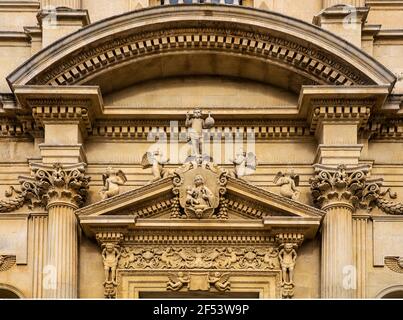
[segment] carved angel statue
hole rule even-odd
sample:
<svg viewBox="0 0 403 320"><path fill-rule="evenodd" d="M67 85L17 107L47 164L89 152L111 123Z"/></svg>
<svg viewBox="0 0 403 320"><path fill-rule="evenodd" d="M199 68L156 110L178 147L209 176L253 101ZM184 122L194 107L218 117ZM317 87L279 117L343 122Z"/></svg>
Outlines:
<svg viewBox="0 0 403 320"><path fill-rule="evenodd" d="M118 261L120 257L121 253L120 252L120 248L116 245L112 243L106 243L102 251L102 256L104 264L105 278L105 280L104 285L112 283L112 284L117 285L116 268L117 270Z"/></svg>
<svg viewBox="0 0 403 320"><path fill-rule="evenodd" d="M191 281L190 280L189 276L184 274L183 272L179 272L177 275L173 274L170 274L168 275L169 281L167 284L167 290L176 291L178 291L183 288L183 286L189 283Z"/></svg>
<svg viewBox="0 0 403 320"><path fill-rule="evenodd" d="M237 178L241 178L252 173L256 170L257 164L257 159L255 154L251 152L247 153L242 150L244 149L240 149L238 153L237 152L236 157L234 160L230 160L234 165L235 166L234 170L230 172L230 175Z"/></svg>
<svg viewBox="0 0 403 320"><path fill-rule="evenodd" d="M222 274L220 272L216 272L212 275L214 276L209 275L209 283L215 287L218 291L223 292L230 291L230 281L229 283L230 273Z"/></svg>
<svg viewBox="0 0 403 320"><path fill-rule="evenodd" d="M286 173L278 172L274 180L274 183L278 186L280 186L280 194L285 197L289 198L293 200L298 200L300 193L296 187L299 185L299 175L296 175L293 170L292 172L288 174Z"/></svg>
<svg viewBox="0 0 403 320"><path fill-rule="evenodd" d="M169 159L166 159L163 154L160 150L157 150L153 152L148 152L144 154L142 160L141 164L143 169L147 169L150 168L152 169L153 179L149 182L151 183L167 177L171 175L171 173L168 169L164 168L164 165L169 162Z"/></svg>
<svg viewBox="0 0 403 320"><path fill-rule="evenodd" d="M104 200L110 198L119 194L120 190L120 186L125 184L127 181L127 179L124 173L120 170L115 170L111 167L106 168L106 173L102 175L104 188L99 192L101 196L102 200Z"/></svg>
<svg viewBox="0 0 403 320"><path fill-rule="evenodd" d="M186 120L185 125L188 130L189 141L191 141L192 149L192 156L202 155L203 132L203 129L210 129L215 125L215 121L212 117L210 111L208 117L205 121L202 117L202 113L201 109L195 109L193 112L193 117L190 116L192 115L188 112L186 116Z"/></svg>
<svg viewBox="0 0 403 320"><path fill-rule="evenodd" d="M291 243L287 243L283 245L282 244L282 249L280 250L279 255L278 255L282 272L282 284L285 285L293 285L294 283L294 270L296 262L297 256L296 250L295 249L295 245Z"/></svg>

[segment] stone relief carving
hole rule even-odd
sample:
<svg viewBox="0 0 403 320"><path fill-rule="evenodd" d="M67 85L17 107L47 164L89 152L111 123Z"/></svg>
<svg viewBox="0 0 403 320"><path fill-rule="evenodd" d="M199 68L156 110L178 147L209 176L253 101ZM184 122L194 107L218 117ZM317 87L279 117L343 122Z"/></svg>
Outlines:
<svg viewBox="0 0 403 320"><path fill-rule="evenodd" d="M136 270L153 269L206 269L219 270L223 269L240 270L250 269L263 270L272 270L280 268L277 249L273 247L261 247L257 248L251 247L211 247L207 248L199 246L189 246L180 248L169 246L143 247L133 246L123 247L118 265L118 269L132 269Z"/></svg>
<svg viewBox="0 0 403 320"><path fill-rule="evenodd" d="M210 129L215 125L215 121L212 117L210 111L207 118L205 119L202 118L202 113L201 109L195 109L193 112L193 117L190 116L192 115L188 112L186 116L186 120L185 125L188 130L188 138L191 143L192 147L192 156L198 156L202 154L203 134L203 129Z"/></svg>
<svg viewBox="0 0 403 320"><path fill-rule="evenodd" d="M385 257L385 265L391 270L397 273L403 273L403 257Z"/></svg>
<svg viewBox="0 0 403 320"><path fill-rule="evenodd" d="M0 272L8 271L10 269L16 264L16 256L4 255L0 255Z"/></svg>
<svg viewBox="0 0 403 320"><path fill-rule="evenodd" d="M211 290L211 287L215 288L217 291L222 292L230 291L231 286L229 281L230 277L230 273L225 273L223 274L219 272L209 273L190 273L178 272L178 274L169 274L168 276L169 280L167 284L167 290L172 291L179 291L185 287L188 291L207 291Z"/></svg>
<svg viewBox="0 0 403 320"><path fill-rule="evenodd" d="M223 292L230 291L231 287L230 280L229 282L230 277L230 273L221 274L220 272L216 272L209 276L208 280L209 284L214 286L217 291Z"/></svg>
<svg viewBox="0 0 403 320"><path fill-rule="evenodd" d="M101 196L102 200L104 200L110 198L119 194L120 192L120 186L124 185L127 181L127 179L124 173L120 170L116 170L109 166L106 170L105 174L102 175L104 188L99 192Z"/></svg>
<svg viewBox="0 0 403 320"><path fill-rule="evenodd" d="M105 297L112 298L116 296L116 288L118 284L117 281L117 269L118 261L121 255L119 246L113 243L107 243L103 245L102 256L104 265L105 279L104 283L105 293Z"/></svg>
<svg viewBox="0 0 403 320"><path fill-rule="evenodd" d="M237 178L241 178L250 174L256 170L257 164L257 159L255 154L251 152L247 153L240 149L235 158L236 159L230 160L234 165L234 169L229 172L229 176Z"/></svg>
<svg viewBox="0 0 403 320"><path fill-rule="evenodd" d="M298 200L300 195L300 193L297 187L299 184L299 175L295 174L294 171L289 172L291 173L286 173L278 172L274 180L274 183L278 186L280 186L280 194L283 196L293 200Z"/></svg>
<svg viewBox="0 0 403 320"><path fill-rule="evenodd" d="M40 191L35 181L21 179L20 181L21 187L19 191L13 187L11 187L5 192L5 196L10 199L0 199L0 213L3 213L15 211L21 208L24 204L28 202L28 206L31 210L36 206L40 206L42 203Z"/></svg>
<svg viewBox="0 0 403 320"><path fill-rule="evenodd" d="M206 214L210 215L214 209L212 205L215 198L213 194L207 186L205 186L205 181L202 175L198 175L194 177L193 186L188 186L186 190L186 205L185 210L200 219Z"/></svg>
<svg viewBox="0 0 403 320"><path fill-rule="evenodd" d="M169 279L169 281L167 284L167 290L172 291L177 291L181 290L184 286L189 284L190 280L189 275L184 273L185 272L178 272L178 274L170 274L168 275Z"/></svg>
<svg viewBox="0 0 403 320"><path fill-rule="evenodd" d="M360 202L360 207L365 208L370 211L374 208L377 207L385 213L391 215L403 215L403 203L397 203L387 199L386 198L387 195L390 199L397 199L397 193L393 193L390 188L385 191L381 190L382 185L382 181L378 180L379 181L368 181L364 190L363 191L362 198Z"/></svg>
<svg viewBox="0 0 403 320"><path fill-rule="evenodd" d="M173 193L176 195L179 202L175 202L172 207L171 218L190 218L203 219L216 217L227 218L226 212L220 209L218 214L214 214L220 203L220 199L226 192L227 177L226 172L217 167L214 163L206 161L200 155L190 162L186 163L181 167L174 171L173 184L174 184ZM177 205L184 209L184 216L181 212Z"/></svg>
<svg viewBox="0 0 403 320"><path fill-rule="evenodd" d="M151 168L152 170L153 179L149 182L152 183L161 179L166 178L172 175L172 171L169 170L165 168L165 164L169 162L169 159L166 159L162 152L159 150L157 150L153 152L148 152L144 154L142 160L141 164L143 169L146 169Z"/></svg>

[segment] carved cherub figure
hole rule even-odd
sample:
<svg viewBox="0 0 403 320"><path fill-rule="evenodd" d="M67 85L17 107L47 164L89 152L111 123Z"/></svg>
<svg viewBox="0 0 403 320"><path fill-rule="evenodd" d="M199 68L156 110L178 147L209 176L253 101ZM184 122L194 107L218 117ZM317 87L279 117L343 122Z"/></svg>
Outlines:
<svg viewBox="0 0 403 320"><path fill-rule="evenodd" d="M289 172L291 173L286 173L278 172L274 180L274 183L278 186L280 186L280 194L285 197L289 198L293 200L298 200L300 195L300 193L297 187L299 184L299 176L294 173L294 171Z"/></svg>
<svg viewBox="0 0 403 320"><path fill-rule="evenodd" d="M169 169L164 168L165 164L169 162L170 160L165 158L164 154L159 150L157 150L153 152L148 152L144 154L142 160L141 165L142 163L142 168L145 169L151 168L152 170L153 179L149 182L151 183L167 177L172 173L168 170Z"/></svg>
<svg viewBox="0 0 403 320"><path fill-rule="evenodd" d="M120 257L120 248L116 245L112 243L108 243L104 245L104 247L102 253L103 263L104 261L105 281L103 285L113 283L111 284L117 285L117 281L116 272L118 261Z"/></svg>
<svg viewBox="0 0 403 320"><path fill-rule="evenodd" d="M191 142L192 148L192 156L202 155L202 149L203 129L209 129L213 127L215 122L211 115L210 111L208 117L205 121L202 117L202 113L201 109L195 109L193 112L193 119L189 111L186 116L186 120L185 124L188 129L189 134L188 135Z"/></svg>
<svg viewBox="0 0 403 320"><path fill-rule="evenodd" d="M235 159L229 161L231 161L234 165L236 167L232 170L230 174L234 177L239 178L241 178L247 175L256 170L257 164L257 159L255 154L251 152L247 153L242 150L242 147L236 155Z"/></svg>
<svg viewBox="0 0 403 320"><path fill-rule="evenodd" d="M191 281L190 280L189 276L184 274L183 272L180 272L176 275L174 274L170 274L168 275L169 281L167 284L167 290L175 291L179 291L184 285L189 283Z"/></svg>
<svg viewBox="0 0 403 320"><path fill-rule="evenodd" d="M295 249L295 245L291 243L285 243L287 244L282 245L282 249L280 250L279 255L278 255L282 272L282 284L291 285L295 284L294 283L294 270L296 262L297 256L296 250Z"/></svg>
<svg viewBox="0 0 403 320"><path fill-rule="evenodd" d="M106 168L106 173L102 175L103 181L103 185L104 185L103 189L99 192L101 196L102 200L104 200L110 198L119 194L120 190L120 186L124 185L127 181L127 179L124 173L120 170L116 170L111 167Z"/></svg>
<svg viewBox="0 0 403 320"><path fill-rule="evenodd" d="M230 273L222 274L220 272L216 272L211 276L210 274L208 280L210 284L214 285L214 286L218 291L222 292L229 291L230 289L230 281L229 283Z"/></svg>

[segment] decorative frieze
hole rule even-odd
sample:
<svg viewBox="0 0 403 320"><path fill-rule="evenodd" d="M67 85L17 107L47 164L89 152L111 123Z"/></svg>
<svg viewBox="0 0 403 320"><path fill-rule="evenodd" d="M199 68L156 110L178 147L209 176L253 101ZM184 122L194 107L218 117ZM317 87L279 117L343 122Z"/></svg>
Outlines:
<svg viewBox="0 0 403 320"><path fill-rule="evenodd" d="M151 270L179 269L192 270L247 270L251 269L256 270L270 270L279 269L278 251L275 247L265 246L253 246L249 247L241 246L237 247L229 246L211 246L207 247L197 246L139 246L126 246L122 249L118 267L119 269L142 270L146 269Z"/></svg>

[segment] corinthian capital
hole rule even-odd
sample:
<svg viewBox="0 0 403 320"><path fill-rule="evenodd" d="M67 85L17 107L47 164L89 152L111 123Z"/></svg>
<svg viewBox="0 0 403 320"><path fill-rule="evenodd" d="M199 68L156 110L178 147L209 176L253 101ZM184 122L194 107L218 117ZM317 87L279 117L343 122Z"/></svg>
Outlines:
<svg viewBox="0 0 403 320"><path fill-rule="evenodd" d="M36 164L32 166L33 175L37 183L38 188L41 190L42 198L48 207L58 203L58 204L62 203L76 207L79 207L85 203L88 191L90 178L85 175L85 164L69 165L62 166L61 164L45 165Z"/></svg>
<svg viewBox="0 0 403 320"><path fill-rule="evenodd" d="M344 165L341 165L336 168L320 165L315 165L315 177L310 179L311 189L313 200L315 204L323 209L333 206L346 206L351 208L352 210L359 205L362 193L365 187L368 173L370 170L370 166L364 166L348 167Z"/></svg>

